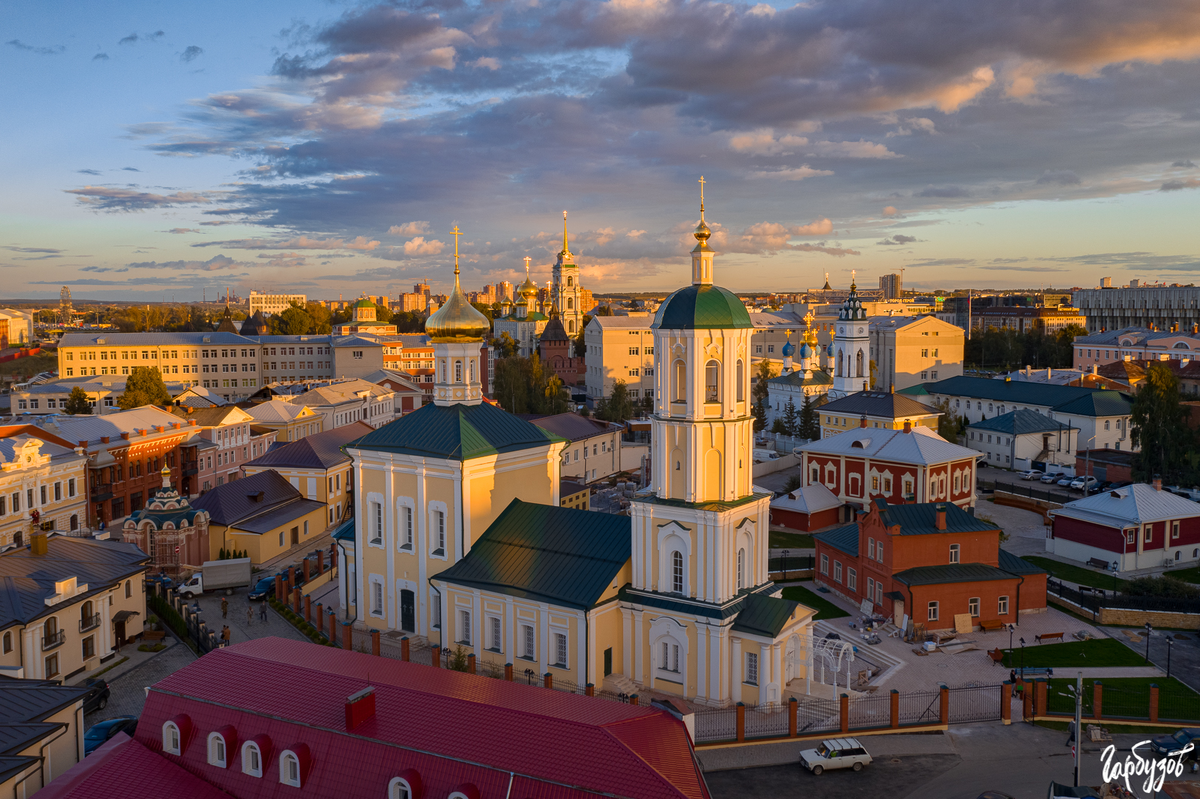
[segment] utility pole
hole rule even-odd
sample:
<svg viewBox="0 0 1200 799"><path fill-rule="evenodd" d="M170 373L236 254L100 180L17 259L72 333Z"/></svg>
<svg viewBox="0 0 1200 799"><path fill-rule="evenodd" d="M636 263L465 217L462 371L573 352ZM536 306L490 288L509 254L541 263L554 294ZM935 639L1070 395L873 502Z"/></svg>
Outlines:
<svg viewBox="0 0 1200 799"><path fill-rule="evenodd" d="M1081 739L1080 727L1081 723L1082 689L1082 673L1080 670L1077 674L1075 694L1076 701L1074 725L1075 726L1073 746L1074 762L1074 787L1079 787L1080 783Z"/></svg>

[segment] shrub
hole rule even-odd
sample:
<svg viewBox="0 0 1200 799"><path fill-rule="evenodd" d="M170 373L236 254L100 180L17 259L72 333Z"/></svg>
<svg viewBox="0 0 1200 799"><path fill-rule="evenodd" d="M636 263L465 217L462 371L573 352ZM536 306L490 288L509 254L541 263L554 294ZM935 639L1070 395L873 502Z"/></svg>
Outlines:
<svg viewBox="0 0 1200 799"><path fill-rule="evenodd" d="M1165 575L1161 577L1141 577L1130 580L1125 589L1126 595L1180 599L1188 599L1200 596L1200 589L1169 575Z"/></svg>

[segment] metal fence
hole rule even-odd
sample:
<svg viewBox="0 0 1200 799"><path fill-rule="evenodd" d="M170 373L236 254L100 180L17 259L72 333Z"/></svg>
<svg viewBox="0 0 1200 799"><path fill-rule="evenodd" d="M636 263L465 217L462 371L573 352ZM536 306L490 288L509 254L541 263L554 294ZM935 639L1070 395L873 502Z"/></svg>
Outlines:
<svg viewBox="0 0 1200 799"><path fill-rule="evenodd" d="M901 727L937 723L940 718L940 691L924 691L901 694L899 702L899 723Z"/></svg>
<svg viewBox="0 0 1200 799"><path fill-rule="evenodd" d="M949 724L966 723L1001 720L1002 716L1003 687L999 685L987 686L963 687L949 689Z"/></svg>
<svg viewBox="0 0 1200 799"><path fill-rule="evenodd" d="M1047 485L1032 482L1027 485L1000 482L977 479L977 486L980 490L993 492L997 491L1023 497L1063 504L1074 501L1083 497L1083 493L1075 494L1067 493L1056 487L1052 488Z"/></svg>
<svg viewBox="0 0 1200 799"><path fill-rule="evenodd" d="M856 698L849 702L849 728L855 730L878 728L886 728L890 726L890 693L869 694Z"/></svg>
<svg viewBox="0 0 1200 799"><path fill-rule="evenodd" d="M788 716L789 712L787 704L776 704L772 705L751 707L745 707L745 737L750 738L759 738L782 737L788 735Z"/></svg>
<svg viewBox="0 0 1200 799"><path fill-rule="evenodd" d="M790 555L786 557L773 557L769 558L768 570L771 572L782 572L808 570L814 569L815 565L815 555Z"/></svg>
<svg viewBox="0 0 1200 799"><path fill-rule="evenodd" d="M1047 591L1091 611L1097 612L1102 608L1111 608L1181 613L1200 613L1200 600L1194 599L1142 596L1132 596L1124 593L1110 592L1100 589L1084 591L1070 588L1060 581L1049 579L1047 583Z"/></svg>
<svg viewBox="0 0 1200 799"><path fill-rule="evenodd" d="M810 734L824 732L831 732L840 730L840 706L837 700L809 699L798 703L797 710L797 728L798 734Z"/></svg>
<svg viewBox="0 0 1200 799"><path fill-rule="evenodd" d="M736 740L736 711L732 708L698 709L695 714L695 733L697 742L716 742Z"/></svg>

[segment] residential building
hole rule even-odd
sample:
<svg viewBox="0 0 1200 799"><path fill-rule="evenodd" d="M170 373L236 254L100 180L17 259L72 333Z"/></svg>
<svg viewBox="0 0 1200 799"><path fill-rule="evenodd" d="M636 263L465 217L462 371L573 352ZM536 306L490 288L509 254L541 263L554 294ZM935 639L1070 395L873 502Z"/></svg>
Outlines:
<svg viewBox="0 0 1200 799"><path fill-rule="evenodd" d="M552 309L550 319L539 338L538 349L539 357L545 368L549 368L567 387L574 387L585 377L586 371L585 358L575 356L575 338L568 336L557 313Z"/></svg>
<svg viewBox="0 0 1200 799"><path fill-rule="evenodd" d="M422 313L426 311L428 302L428 295L423 293L400 293L397 297L397 305L396 310L406 312L415 312Z"/></svg>
<svg viewBox="0 0 1200 799"><path fill-rule="evenodd" d="M879 276L879 288L883 299L888 300L897 300L901 299L903 294L902 281L902 276L897 274L888 274Z"/></svg>
<svg viewBox="0 0 1200 799"><path fill-rule="evenodd" d="M828 438L856 428L865 427L874 429L899 430L909 426L926 428L933 431L937 430L940 411L906 396L877 391L862 391L827 402L818 409L822 438Z"/></svg>
<svg viewBox="0 0 1200 799"><path fill-rule="evenodd" d="M593 296L593 292L589 289L581 287L579 298L580 307L584 314L590 314L596 308L597 304Z"/></svg>
<svg viewBox="0 0 1200 799"><path fill-rule="evenodd" d="M3 679L0 683L0 727L5 733L0 770L0 796L25 797L32 796L77 763L83 757L84 717L83 701L89 689L85 686L68 686L49 680Z"/></svg>
<svg viewBox="0 0 1200 799"><path fill-rule="evenodd" d="M659 706L636 706L475 675L278 638L262 638L215 651L149 687L135 737L119 736L45 789L44 799L128 797L128 787L112 775L133 775L165 794L206 799L246 799L286 791L317 799L342 799L349 796L388 799L530 797L565 799L617 796L633 799L710 799L682 713ZM305 686L300 692L281 692L283 686Z"/></svg>
<svg viewBox="0 0 1200 799"><path fill-rule="evenodd" d="M324 416L314 409L301 405L297 405L283 399L275 399L245 408L256 425L276 432L276 442L290 442L323 431Z"/></svg>
<svg viewBox="0 0 1200 799"><path fill-rule="evenodd" d="M426 396L424 401L430 401L432 397L434 378L434 348L429 336L423 334L403 334L387 338L383 355L383 368L401 371L412 376L413 381L420 384Z"/></svg>
<svg viewBox="0 0 1200 799"><path fill-rule="evenodd" d="M590 501L591 489L585 485L571 480L563 479L560 484L560 507L571 508L582 510L590 510Z"/></svg>
<svg viewBox="0 0 1200 799"><path fill-rule="evenodd" d="M329 430L363 420L372 427L379 427L394 419L394 394L388 387L360 379L353 379L315 387L290 400L291 404L309 408L323 417L322 429Z"/></svg>
<svg viewBox="0 0 1200 799"><path fill-rule="evenodd" d="M0 348L27 346L33 341L33 316L31 312L10 308L0 308Z"/></svg>
<svg viewBox="0 0 1200 799"><path fill-rule="evenodd" d="M80 533L90 528L87 499L88 474L86 453L82 450L74 448L65 440L31 425L0 426L0 550L27 544L32 530Z"/></svg>
<svg viewBox="0 0 1200 799"><path fill-rule="evenodd" d="M1096 333L1134 328L1162 331L1179 330L1192 330L1195 325L1200 324L1200 286L1138 286L1131 283L1130 287L1091 289L1082 289L1074 292L1072 303L1086 318L1086 327L1089 333Z"/></svg>
<svg viewBox="0 0 1200 799"><path fill-rule="evenodd" d="M884 499L874 499L854 524L816 534L816 583L859 605L870 601L873 614L881 614L903 629L909 629L909 620L919 631L954 630L962 623L977 629L982 622L1019 623L1019 615L1044 612L1046 605L1046 573L1034 565L1000 548L1001 529L989 520L978 519L951 503L890 504Z"/></svg>
<svg viewBox="0 0 1200 799"><path fill-rule="evenodd" d="M946 441L928 427L912 427L907 422L902 430L861 427L801 446L804 485L823 484L843 502L865 511L871 501L881 498L893 503L946 501L964 508L975 505L975 466L978 455L975 451Z"/></svg>
<svg viewBox="0 0 1200 799"><path fill-rule="evenodd" d="M955 416L965 418L969 424L1022 408L1044 414L1050 418L1079 428L1078 445L1083 448L1134 449L1130 436L1131 414L1131 397L1121 392L1071 386L1045 385L1035 383L961 376L904 389L901 393L932 406L945 407Z"/></svg>
<svg viewBox="0 0 1200 799"><path fill-rule="evenodd" d="M394 416L398 417L417 409L426 401L427 394L422 384L420 384L415 376L393 369L385 368L363 377L365 381L376 384L392 392L393 396L393 410Z"/></svg>
<svg viewBox="0 0 1200 799"><path fill-rule="evenodd" d="M1071 502L1048 512L1053 521L1051 537L1047 543L1048 551L1071 560L1086 562L1095 559L1110 563L1114 571L1195 565L1200 561L1200 505L1186 498L1161 490L1161 482L1152 485L1138 483Z"/></svg>
<svg viewBox="0 0 1200 799"><path fill-rule="evenodd" d="M126 518L122 530L122 538L125 543L135 545L143 552L150 554L149 569L177 578L182 570L198 570L206 560L211 560L208 527L208 512L192 508L186 495L179 492L170 484L171 472L167 466L162 469L162 486L153 496L144 508Z"/></svg>
<svg viewBox="0 0 1200 799"><path fill-rule="evenodd" d="M246 551L253 565L257 566L294 549L307 546L327 529L326 502L304 497L294 485L274 470L265 470L215 488L192 502L193 509L207 511L209 519L209 560L216 560L221 549L238 549Z"/></svg>
<svg viewBox="0 0 1200 799"><path fill-rule="evenodd" d="M293 303L304 309L307 305L307 296L303 294L279 294L261 293L252 289L249 295L249 316L253 317L257 312L267 316L280 314L289 308Z"/></svg>
<svg viewBox="0 0 1200 799"><path fill-rule="evenodd" d="M343 336L361 333L380 335L393 335L397 333L396 325L377 319L378 306L373 300L363 297L351 306L352 318L349 322L339 324L334 326L334 335Z"/></svg>
<svg viewBox="0 0 1200 799"><path fill-rule="evenodd" d="M91 414L101 415L120 411L119 400L125 389L128 376L109 376L56 378L40 383L26 383L14 388L11 394L11 410L18 415L42 416L65 413L68 399L75 388L81 388L87 397ZM208 392L213 400L225 403L224 399L213 390L190 386L190 382L182 382L175 380L164 380L164 384L173 401L182 402L192 397L191 391Z"/></svg>
<svg viewBox="0 0 1200 799"><path fill-rule="evenodd" d="M569 442L562 452L561 477L580 481L585 484L605 479L622 470L620 449L621 435L624 430L622 425L592 418L585 418L573 412L529 419L536 425L551 434Z"/></svg>
<svg viewBox="0 0 1200 799"><path fill-rule="evenodd" d="M1200 335L1193 326L1175 333L1141 328L1125 328L1110 332L1099 332L1074 338L1073 366L1078 369L1088 369L1093 366L1132 361L1142 362L1155 361L1193 361L1200 356Z"/></svg>
<svg viewBox="0 0 1200 799"><path fill-rule="evenodd" d="M871 318L868 324L871 386L880 391L898 391L929 380L944 379L961 375L965 343L965 330L931 315L922 316Z"/></svg>
<svg viewBox="0 0 1200 799"><path fill-rule="evenodd" d="M783 348L791 341L800 341L806 329L805 319L790 311L756 311L749 314L754 327L754 332L751 343L751 363L756 365L760 360L781 361L783 357Z"/></svg>
<svg viewBox="0 0 1200 799"><path fill-rule="evenodd" d="M102 662L108 661L125 642L139 636L146 613L143 585L148 558L138 547L118 542L57 535L39 532L32 537L29 546L0 552L0 581L6 586L6 599L0 606L0 672L10 677L61 680L98 668Z"/></svg>
<svg viewBox="0 0 1200 799"><path fill-rule="evenodd" d="M1051 467L1074 467L1078 445L1079 429L1066 422L1053 420L1047 416L1028 409L1018 409L970 425L967 429L966 446L985 454L985 465L1022 471L1034 468L1045 470Z"/></svg>
<svg viewBox="0 0 1200 799"><path fill-rule="evenodd" d="M195 429L195 434L182 443L183 474L180 490L185 496L195 496L238 478L242 466L267 451L278 435L274 429L263 429L249 411L230 405L210 408L174 407L171 413Z"/></svg>
<svg viewBox="0 0 1200 799"><path fill-rule="evenodd" d="M1082 310L1070 307L1037 307L992 307L983 309L973 315L973 325L979 329L1013 330L1019 333L1028 333L1036 330L1049 334L1054 334L1066 327L1072 326L1085 327L1087 320Z"/></svg>
<svg viewBox="0 0 1200 799"><path fill-rule="evenodd" d="M805 533L819 530L832 525L844 522L852 513L832 491L821 483L812 483L775 498L770 503L770 525Z"/></svg>
<svg viewBox="0 0 1200 799"><path fill-rule="evenodd" d="M346 337L336 337L331 341L334 357L332 374L334 379L345 379L358 378L383 368L385 364L384 352L384 342L390 341L390 337L377 337L359 334Z"/></svg>
<svg viewBox="0 0 1200 799"><path fill-rule="evenodd" d="M261 364L262 384L309 382L332 379L337 373L334 364L334 343L338 338L329 336L283 336L264 335L256 339L261 346Z"/></svg>
<svg viewBox="0 0 1200 799"><path fill-rule="evenodd" d="M289 482L308 499L324 502L327 510L327 524L331 526L341 521L350 510L352 483L351 459L342 448L374 429L364 422L358 421L335 429L318 433L276 448L244 465L243 470L248 477L270 469L275 471Z"/></svg>
<svg viewBox="0 0 1200 799"><path fill-rule="evenodd" d="M651 324L654 320L648 316L595 316L585 328L586 364L585 385L589 404L611 396L613 384L618 380L625 381L632 399L639 400L647 396L653 398L656 384L654 342Z"/></svg>

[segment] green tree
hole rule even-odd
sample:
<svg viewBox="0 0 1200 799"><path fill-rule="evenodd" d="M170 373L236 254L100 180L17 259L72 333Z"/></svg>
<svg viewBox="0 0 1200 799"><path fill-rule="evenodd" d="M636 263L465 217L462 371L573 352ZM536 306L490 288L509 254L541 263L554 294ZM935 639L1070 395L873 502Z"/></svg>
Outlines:
<svg viewBox="0 0 1200 799"><path fill-rule="evenodd" d="M414 311L397 311L391 315L390 323L397 327L397 333L418 333L423 331L426 317L421 313Z"/></svg>
<svg viewBox="0 0 1200 799"><path fill-rule="evenodd" d="M491 340L491 346L496 349L497 359L504 359L516 356L518 350L519 344L508 332L503 332L500 337Z"/></svg>
<svg viewBox="0 0 1200 799"><path fill-rule="evenodd" d="M772 424L770 431L772 434L781 435L789 435L787 426L782 417L776 417Z"/></svg>
<svg viewBox="0 0 1200 799"><path fill-rule="evenodd" d="M800 411L799 424L799 437L814 440L820 437L819 415L816 410L817 406L811 395L806 395Z"/></svg>
<svg viewBox="0 0 1200 799"><path fill-rule="evenodd" d="M280 335L304 335L308 334L312 325L312 319L306 311L294 303L278 316Z"/></svg>
<svg viewBox="0 0 1200 799"><path fill-rule="evenodd" d="M769 397L768 382L773 375L771 364L764 358L759 363L756 375L757 379L752 390L752 412L755 418L753 427L755 432L760 432L766 429L767 417L767 405Z"/></svg>
<svg viewBox="0 0 1200 799"><path fill-rule="evenodd" d="M305 310L310 318L310 328L308 332L315 335L328 334L332 332L332 314L328 307L316 302L311 301L307 303Z"/></svg>
<svg viewBox="0 0 1200 799"><path fill-rule="evenodd" d="M91 414L92 410L86 393L81 387L77 386L72 389L64 407L66 413L73 415L86 415Z"/></svg>
<svg viewBox="0 0 1200 799"><path fill-rule="evenodd" d="M943 438L952 443L958 443L958 435L959 419L951 412L949 399L944 399L940 402L934 403L934 407L942 414L939 417L937 430L939 435Z"/></svg>
<svg viewBox="0 0 1200 799"><path fill-rule="evenodd" d="M125 391L118 399L118 405L123 411L148 405L164 406L171 404L171 397L165 386L161 375L156 368L139 366L134 367L126 383Z"/></svg>
<svg viewBox="0 0 1200 799"><path fill-rule="evenodd" d="M495 361L495 373L493 377L493 397L500 403L502 408L511 413L531 413L530 390L532 382L528 359L521 357L513 356L500 358Z"/></svg>
<svg viewBox="0 0 1200 799"><path fill-rule="evenodd" d="M573 343L574 351L574 357L580 358L586 356L585 330L592 318L590 315L585 314L582 318L581 325L577 336Z"/></svg>
<svg viewBox="0 0 1200 799"><path fill-rule="evenodd" d="M610 397L598 404L596 411L596 417L611 422L623 423L636 414L626 383L622 380L616 380L614 384Z"/></svg>
<svg viewBox="0 0 1200 799"><path fill-rule="evenodd" d="M1133 457L1133 476L1135 480L1147 481L1157 475L1172 483L1191 477L1191 466L1188 456L1196 442L1196 434L1187 426L1188 410L1182 403L1179 380L1165 364L1151 363L1146 371L1146 378L1134 400L1131 413L1131 439L1134 446L1141 448Z"/></svg>
<svg viewBox="0 0 1200 799"><path fill-rule="evenodd" d="M791 492L803 487L803 476L798 472L789 476L784 487L784 492L790 494Z"/></svg>
<svg viewBox="0 0 1200 799"><path fill-rule="evenodd" d="M593 316L612 316L613 314L611 307L608 305L600 305L593 311Z"/></svg>
<svg viewBox="0 0 1200 799"><path fill-rule="evenodd" d="M799 418L797 410L792 397L789 396L783 410L783 418L784 426L787 435L795 437L799 435Z"/></svg>

